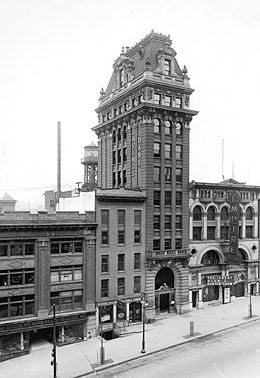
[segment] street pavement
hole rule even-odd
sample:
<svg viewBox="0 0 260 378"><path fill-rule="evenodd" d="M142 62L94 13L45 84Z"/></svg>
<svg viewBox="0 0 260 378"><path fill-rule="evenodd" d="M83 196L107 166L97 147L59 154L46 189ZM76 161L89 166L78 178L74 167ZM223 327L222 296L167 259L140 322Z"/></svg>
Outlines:
<svg viewBox="0 0 260 378"><path fill-rule="evenodd" d="M57 378L66 378L86 377L91 374L134 359L182 344L244 324L248 322L258 321L260 317L260 296L252 296L252 317L249 317L249 297L232 298L232 302L227 304L220 304L216 302L209 304L204 303L204 309L194 309L190 312L182 315L170 314L161 314L154 323L145 325L145 353L141 353L143 333L142 323L133 324L126 328L121 337L109 341L103 340L105 352L105 363L100 366L100 352L101 340L97 337L74 344L57 347ZM21 378L53 378L53 368L50 364L52 344L43 343L31 349L31 354L0 363L0 377Z"/></svg>

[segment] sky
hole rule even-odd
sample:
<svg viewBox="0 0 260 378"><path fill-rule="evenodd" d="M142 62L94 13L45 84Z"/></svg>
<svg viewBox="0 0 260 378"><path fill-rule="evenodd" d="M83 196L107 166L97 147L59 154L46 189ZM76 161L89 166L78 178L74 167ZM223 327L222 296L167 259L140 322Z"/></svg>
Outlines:
<svg viewBox="0 0 260 378"><path fill-rule="evenodd" d="M61 180L62 190L75 189L77 182L84 182L84 171L81 163L85 146L98 140L91 128L97 124L96 110L101 88L106 88L113 70L112 65L119 55L123 46L133 46L153 30L171 37L172 46L177 53L176 57L180 67L187 66L191 87L195 90L191 97L190 108L200 112L191 122L190 141L190 181L217 182L232 177L240 182L260 186L259 151L260 124L258 110L260 79L260 0L148 0L125 2L118 0L0 0L0 44L1 48L0 69L0 197L6 192L17 200L16 210L44 210L44 191L57 188L57 122L61 122Z"/></svg>

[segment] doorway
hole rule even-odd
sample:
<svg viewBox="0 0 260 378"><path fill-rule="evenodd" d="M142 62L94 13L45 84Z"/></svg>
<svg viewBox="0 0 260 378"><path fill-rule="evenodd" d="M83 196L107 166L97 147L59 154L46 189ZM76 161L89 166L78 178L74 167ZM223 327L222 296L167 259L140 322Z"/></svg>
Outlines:
<svg viewBox="0 0 260 378"><path fill-rule="evenodd" d="M195 308L196 308L197 304L197 293L198 292L194 291L192 293L192 307Z"/></svg>

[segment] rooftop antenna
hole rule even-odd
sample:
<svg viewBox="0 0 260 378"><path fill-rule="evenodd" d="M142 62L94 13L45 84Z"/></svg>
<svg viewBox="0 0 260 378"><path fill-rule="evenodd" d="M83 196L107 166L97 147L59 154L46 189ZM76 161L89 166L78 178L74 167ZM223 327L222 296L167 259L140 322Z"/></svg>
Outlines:
<svg viewBox="0 0 260 378"><path fill-rule="evenodd" d="M224 139L222 139L222 179L225 180L224 175Z"/></svg>
<svg viewBox="0 0 260 378"><path fill-rule="evenodd" d="M61 124L59 121L57 124L57 203L59 203L59 201L61 190Z"/></svg>

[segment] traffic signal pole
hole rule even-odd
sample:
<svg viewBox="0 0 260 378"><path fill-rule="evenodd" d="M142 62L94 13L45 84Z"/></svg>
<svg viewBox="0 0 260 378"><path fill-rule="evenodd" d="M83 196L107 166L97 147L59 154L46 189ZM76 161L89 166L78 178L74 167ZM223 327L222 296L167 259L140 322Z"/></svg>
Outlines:
<svg viewBox="0 0 260 378"><path fill-rule="evenodd" d="M53 378L57 378L57 374L56 372L57 368L56 355L56 318L55 307L55 303L53 306L53 345L52 354L53 360L51 361L51 365L53 365Z"/></svg>

